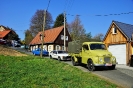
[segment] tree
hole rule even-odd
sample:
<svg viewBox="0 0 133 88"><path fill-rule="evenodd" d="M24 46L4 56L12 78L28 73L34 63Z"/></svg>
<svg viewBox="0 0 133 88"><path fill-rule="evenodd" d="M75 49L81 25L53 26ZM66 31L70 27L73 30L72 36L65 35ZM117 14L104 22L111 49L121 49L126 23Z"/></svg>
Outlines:
<svg viewBox="0 0 133 88"><path fill-rule="evenodd" d="M28 45L30 45L28 44L32 41L33 37L32 34L30 30L26 30L25 33L25 44Z"/></svg>
<svg viewBox="0 0 133 88"><path fill-rule="evenodd" d="M53 28L61 26L64 24L64 14L63 13L58 15L54 24Z"/></svg>
<svg viewBox="0 0 133 88"><path fill-rule="evenodd" d="M42 31L43 27L44 17L44 10L37 10L36 12L31 19L30 28L30 30L32 34L32 36L35 36L38 32ZM46 24L45 25L45 29L48 29L52 27L53 21L51 14L48 12L46 12L46 16L45 20L46 18L45 22Z"/></svg>
<svg viewBox="0 0 133 88"><path fill-rule="evenodd" d="M101 42L103 40L104 34L100 33L98 34L93 37L93 41L97 41Z"/></svg>
<svg viewBox="0 0 133 88"><path fill-rule="evenodd" d="M89 33L86 33L86 37L90 40L91 40L92 36L90 31Z"/></svg>
<svg viewBox="0 0 133 88"><path fill-rule="evenodd" d="M86 37L85 30L83 27L83 25L81 23L79 16L76 16L74 20L71 24L68 24L68 30L72 39L72 40L76 41L77 40L81 40L81 39Z"/></svg>

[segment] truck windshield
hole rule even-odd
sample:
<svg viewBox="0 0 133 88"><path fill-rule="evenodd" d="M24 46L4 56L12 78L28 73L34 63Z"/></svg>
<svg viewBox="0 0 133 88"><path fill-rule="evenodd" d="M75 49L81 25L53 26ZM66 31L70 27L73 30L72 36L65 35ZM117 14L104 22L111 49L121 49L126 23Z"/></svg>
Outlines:
<svg viewBox="0 0 133 88"><path fill-rule="evenodd" d="M106 48L104 44L91 44L90 47L91 50L102 49L102 50L106 50Z"/></svg>

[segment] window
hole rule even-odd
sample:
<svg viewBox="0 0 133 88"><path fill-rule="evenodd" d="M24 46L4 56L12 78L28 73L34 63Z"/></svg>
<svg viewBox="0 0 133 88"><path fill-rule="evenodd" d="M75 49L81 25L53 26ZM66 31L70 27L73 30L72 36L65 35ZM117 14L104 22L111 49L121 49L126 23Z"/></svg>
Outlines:
<svg viewBox="0 0 133 88"><path fill-rule="evenodd" d="M84 44L86 45L83 45L83 49L85 50L89 50L88 45Z"/></svg>
<svg viewBox="0 0 133 88"><path fill-rule="evenodd" d="M58 45L56 45L56 50L60 50L60 46Z"/></svg>
<svg viewBox="0 0 133 88"><path fill-rule="evenodd" d="M48 46L49 49L51 49L51 46Z"/></svg>
<svg viewBox="0 0 133 88"><path fill-rule="evenodd" d="M96 44L91 44L90 47L91 50L95 50L99 49L102 50L106 50L106 46L103 44L98 44L94 43Z"/></svg>
<svg viewBox="0 0 133 88"><path fill-rule="evenodd" d="M62 50L64 50L64 46L62 46Z"/></svg>
<svg viewBox="0 0 133 88"><path fill-rule="evenodd" d="M64 36L62 34L61 36L61 40L64 40Z"/></svg>
<svg viewBox="0 0 133 88"><path fill-rule="evenodd" d="M64 40L64 35L61 35L61 40ZM68 40L68 36L65 36L65 40Z"/></svg>
<svg viewBox="0 0 133 88"><path fill-rule="evenodd" d="M66 36L65 40L68 40L68 36Z"/></svg>
<svg viewBox="0 0 133 88"><path fill-rule="evenodd" d="M113 34L116 34L117 33L117 29L114 25L113 32Z"/></svg>

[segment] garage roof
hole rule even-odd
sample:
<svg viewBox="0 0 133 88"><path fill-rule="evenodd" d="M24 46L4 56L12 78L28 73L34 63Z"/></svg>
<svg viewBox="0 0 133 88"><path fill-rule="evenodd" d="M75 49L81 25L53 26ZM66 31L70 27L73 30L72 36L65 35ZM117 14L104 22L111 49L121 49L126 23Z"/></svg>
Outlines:
<svg viewBox="0 0 133 88"><path fill-rule="evenodd" d="M116 21L113 21L121 30L128 38L131 38L132 37L133 29L133 25L120 22Z"/></svg>

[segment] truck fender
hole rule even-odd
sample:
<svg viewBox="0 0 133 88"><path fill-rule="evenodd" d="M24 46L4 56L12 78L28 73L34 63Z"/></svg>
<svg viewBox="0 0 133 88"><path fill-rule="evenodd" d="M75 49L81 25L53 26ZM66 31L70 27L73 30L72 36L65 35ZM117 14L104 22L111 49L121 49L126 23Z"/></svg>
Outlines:
<svg viewBox="0 0 133 88"><path fill-rule="evenodd" d="M75 60L73 61L78 62L78 60L74 55L73 57L72 55L71 60Z"/></svg>
<svg viewBox="0 0 133 88"><path fill-rule="evenodd" d="M89 60L90 60L94 61L90 58L87 60L87 64Z"/></svg>

